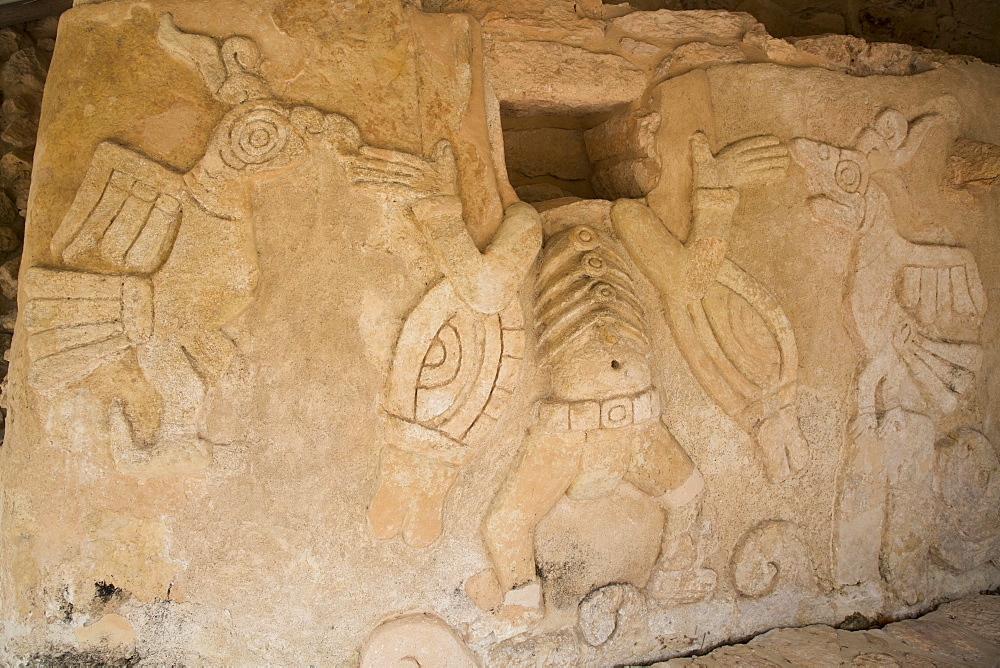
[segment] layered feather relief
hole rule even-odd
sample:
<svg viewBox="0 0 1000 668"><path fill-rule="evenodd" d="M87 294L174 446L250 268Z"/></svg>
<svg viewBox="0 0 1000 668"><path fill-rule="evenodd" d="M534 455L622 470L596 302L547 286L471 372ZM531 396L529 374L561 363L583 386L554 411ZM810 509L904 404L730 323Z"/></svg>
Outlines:
<svg viewBox="0 0 1000 668"><path fill-rule="evenodd" d="M185 188L182 175L135 152L110 142L100 143L73 201L49 245L59 265L55 268L40 266L27 269L24 277L25 315L32 382L39 388L66 384L85 376L105 361L148 339L152 332L153 302L149 276L159 269L168 257L180 226Z"/></svg>

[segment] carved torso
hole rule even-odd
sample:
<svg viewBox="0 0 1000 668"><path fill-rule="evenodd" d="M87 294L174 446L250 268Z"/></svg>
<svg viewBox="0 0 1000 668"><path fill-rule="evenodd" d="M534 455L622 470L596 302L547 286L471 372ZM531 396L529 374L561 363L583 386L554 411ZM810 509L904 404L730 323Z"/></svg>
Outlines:
<svg viewBox="0 0 1000 668"><path fill-rule="evenodd" d="M644 391L651 383L648 360L649 344L643 308L636 296L635 285L623 253L610 235L587 225L576 225L551 235L545 242L541 256L541 269L536 283L537 293L535 320L542 360L552 368L552 399L563 401L597 400Z"/></svg>

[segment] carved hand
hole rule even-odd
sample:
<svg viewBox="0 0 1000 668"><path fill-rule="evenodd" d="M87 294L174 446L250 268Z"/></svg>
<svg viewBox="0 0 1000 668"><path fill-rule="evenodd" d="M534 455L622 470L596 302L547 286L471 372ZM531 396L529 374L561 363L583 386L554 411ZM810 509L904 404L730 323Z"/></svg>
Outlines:
<svg viewBox="0 0 1000 668"><path fill-rule="evenodd" d="M706 136L700 131L691 136L692 155L694 175L694 184L696 188L714 188L741 187L769 183L785 177L790 161L788 150L774 135L762 135L743 139L729 144L713 156Z"/></svg>
<svg viewBox="0 0 1000 668"><path fill-rule="evenodd" d="M457 194L457 173L455 156L448 140L441 140L436 146L430 159L404 152L362 145L357 155L348 159L348 167L353 182L363 186L377 185L383 190L388 190L410 202L431 197Z"/></svg>

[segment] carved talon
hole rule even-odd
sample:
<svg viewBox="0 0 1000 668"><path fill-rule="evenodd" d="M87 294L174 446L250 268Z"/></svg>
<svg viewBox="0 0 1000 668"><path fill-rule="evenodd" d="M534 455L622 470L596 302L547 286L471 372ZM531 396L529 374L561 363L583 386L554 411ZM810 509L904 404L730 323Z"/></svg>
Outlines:
<svg viewBox="0 0 1000 668"><path fill-rule="evenodd" d="M378 186L382 193L388 188L405 197L417 199L457 194L457 169L453 150L447 140L440 140L436 146L430 159L404 152L370 146L361 146L356 156L347 157L346 161L353 183L363 186Z"/></svg>
<svg viewBox="0 0 1000 668"><path fill-rule="evenodd" d="M691 139L693 168L696 188L711 188L742 187L769 183L784 177L791 161L787 147L774 135L762 135L743 139L729 144L713 156L709 147L707 138L702 132L696 132Z"/></svg>

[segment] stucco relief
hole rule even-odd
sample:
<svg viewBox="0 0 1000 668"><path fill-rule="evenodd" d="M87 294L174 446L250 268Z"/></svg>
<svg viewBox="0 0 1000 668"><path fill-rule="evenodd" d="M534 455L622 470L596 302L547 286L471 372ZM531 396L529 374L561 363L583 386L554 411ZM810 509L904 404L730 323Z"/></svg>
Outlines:
<svg viewBox="0 0 1000 668"><path fill-rule="evenodd" d="M482 20L377 0L331 6L320 0L286 0L208 19L185 3L119 0L72 9L61 34L127 91L118 97L83 90L102 81L71 50L53 60L53 96L87 122L43 118L39 170L21 280L21 318L12 354L10 439L1 450L0 611L18 622L2 627L32 651L51 638L77 638L163 663L298 663L361 665L631 665L692 652L769 628L916 613L943 596L995 586L1000 561L1000 469L995 432L996 247L989 234L998 152L983 100L958 101L964 78L993 76L950 61L916 76L870 79L768 36L746 16L717 12L637 12L625 6L554 7L548 18L486 15ZM119 47L135 51L137 78L113 55Z"/></svg>
<svg viewBox="0 0 1000 668"><path fill-rule="evenodd" d="M849 585L884 578L896 596L912 606L925 598L928 552L934 531L934 484L936 425L957 409L961 398L973 385L982 363L980 332L987 301L974 256L961 247L913 243L898 231L896 211L913 211L906 189L895 189L896 199L890 200L885 183L898 177L899 170L917 157L926 135L948 120L934 112L909 120L898 110L886 109L861 132L852 150L802 138L793 140L793 154L805 168L813 195L808 204L816 221L841 227L854 236L853 263L846 296L856 339L863 352L863 365L856 378L856 414L850 426L849 439L840 471L834 548L835 574L838 584Z"/></svg>

